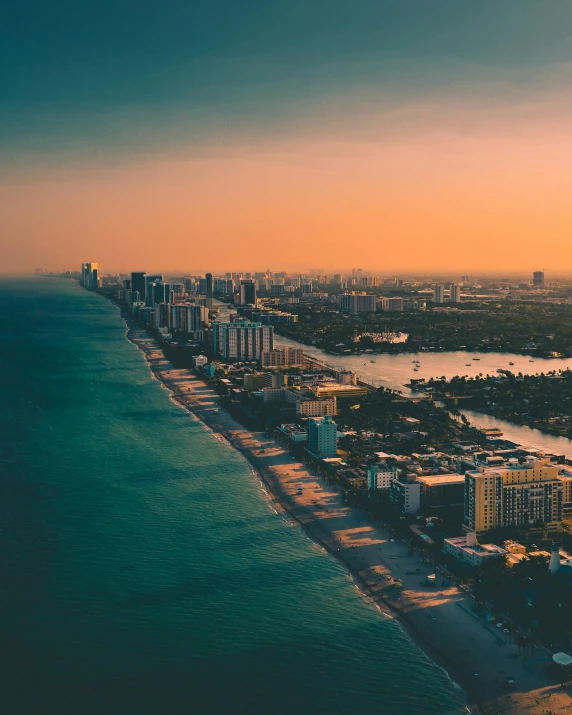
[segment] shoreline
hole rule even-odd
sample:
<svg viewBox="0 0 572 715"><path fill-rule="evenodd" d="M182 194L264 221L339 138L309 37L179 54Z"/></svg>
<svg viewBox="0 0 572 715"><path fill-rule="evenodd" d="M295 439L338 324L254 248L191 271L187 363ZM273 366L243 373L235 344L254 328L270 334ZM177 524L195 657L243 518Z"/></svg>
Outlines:
<svg viewBox="0 0 572 715"><path fill-rule="evenodd" d="M471 713L487 713L493 704L495 713L517 714L525 711L533 715L545 713L547 708L568 707L564 702L553 702L552 686L535 677L540 687L506 692L497 680L483 673L492 662L498 667L499 655L513 659L509 672L516 670L516 645L505 642L470 611L471 597L453 586L431 588L417 585L422 576L435 570L425 564L419 569L419 556L410 553L401 541L392 539L380 525L371 525L357 508L344 505L336 488L310 473L307 467L296 461L283 447L264 435L248 431L217 403L220 396L190 370L176 370L170 365L156 341L132 321L131 316L120 310L127 327L126 338L142 352L151 373L170 394L171 399L194 416L244 457L260 480L272 508L303 528L308 537L340 562L351 577L359 591L383 613L398 620L401 626L414 643L463 690ZM518 684L532 674L533 668L522 663L526 672ZM403 581L401 595L392 585L395 580ZM459 644L472 647L459 650ZM302 486L303 496L296 494ZM572 702L565 692L566 702ZM477 671L479 679L473 680Z"/></svg>

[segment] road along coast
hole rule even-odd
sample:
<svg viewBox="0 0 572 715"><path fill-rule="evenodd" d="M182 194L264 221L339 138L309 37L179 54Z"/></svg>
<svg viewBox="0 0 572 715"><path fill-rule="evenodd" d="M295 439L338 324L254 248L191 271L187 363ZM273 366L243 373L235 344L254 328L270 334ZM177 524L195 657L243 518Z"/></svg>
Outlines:
<svg viewBox="0 0 572 715"><path fill-rule="evenodd" d="M516 645L474 613L472 596L453 585L425 585L427 575L434 571L430 565L422 563L421 556L380 526L369 522L360 510L345 504L337 489L311 473L308 467L291 456L287 449L262 433L255 433L246 429L218 404L219 395L190 370L174 370L155 340L125 317L128 323L127 338L142 351L154 376L170 391L172 399L189 411L243 454L269 488L272 504L302 526L315 541L341 561L349 571L362 592L372 599L383 612L397 616L420 647L461 685L467 694L471 713L489 713L543 715L548 712L572 714L572 699L567 690L546 680L540 660L548 654L537 649L523 661ZM509 692L503 686L507 674L515 679L517 687Z"/></svg>

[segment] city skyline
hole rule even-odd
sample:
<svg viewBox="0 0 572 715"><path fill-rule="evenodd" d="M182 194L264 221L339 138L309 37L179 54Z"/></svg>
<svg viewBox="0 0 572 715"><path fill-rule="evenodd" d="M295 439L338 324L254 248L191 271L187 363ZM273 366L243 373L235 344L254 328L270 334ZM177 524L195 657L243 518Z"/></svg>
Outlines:
<svg viewBox="0 0 572 715"><path fill-rule="evenodd" d="M392 270L532 270L538 265L556 271L572 257L569 241L572 223L567 192L572 155L569 127L572 7L558 3L549 12L534 1L488 0L475 6L447 0L434 4L360 1L350 8L337 0L324 9L310 3L219 3L217 9L173 4L169 13L129 2L94 16L86 9L72 13L62 0L47 12L34 2L13 7L1 40L10 75L3 92L0 187L4 234L0 255L4 272L31 271L39 264L51 270L68 260L73 266L90 254L107 266L125 267L136 250L140 263L161 269L211 263L214 252L236 265L246 250L269 261L337 266L350 248L362 262Z"/></svg>

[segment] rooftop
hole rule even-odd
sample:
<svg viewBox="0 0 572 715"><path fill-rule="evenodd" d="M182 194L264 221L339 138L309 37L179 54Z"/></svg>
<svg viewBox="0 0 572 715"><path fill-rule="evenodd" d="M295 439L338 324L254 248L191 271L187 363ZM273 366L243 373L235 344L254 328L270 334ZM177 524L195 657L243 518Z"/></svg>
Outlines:
<svg viewBox="0 0 572 715"><path fill-rule="evenodd" d="M466 551L464 552L482 555L490 554L505 555L509 553L503 548L494 544L480 544L468 545L466 536L462 536L460 537L454 537L445 539L445 541Z"/></svg>
<svg viewBox="0 0 572 715"><path fill-rule="evenodd" d="M447 484L465 484L465 478L463 475L455 474L444 474L442 475L426 475L418 476L417 480L429 486L435 486Z"/></svg>

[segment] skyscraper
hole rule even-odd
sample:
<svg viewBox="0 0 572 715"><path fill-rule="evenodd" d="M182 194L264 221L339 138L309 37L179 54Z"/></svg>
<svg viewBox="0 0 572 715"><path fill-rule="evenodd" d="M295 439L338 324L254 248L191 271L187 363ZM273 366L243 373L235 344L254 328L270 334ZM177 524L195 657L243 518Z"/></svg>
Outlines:
<svg viewBox="0 0 572 715"><path fill-rule="evenodd" d="M141 300L144 300L149 307L153 304L153 298L152 291L151 287L154 283L163 281L163 274L152 274L150 275L145 275L144 278L145 286L145 290Z"/></svg>
<svg viewBox="0 0 572 715"><path fill-rule="evenodd" d="M256 285L254 280L242 280L240 284L240 301L241 305L256 305Z"/></svg>
<svg viewBox="0 0 572 715"><path fill-rule="evenodd" d="M434 293L433 302L436 304L440 304L444 303L444 286L442 285L435 285L434 288Z"/></svg>
<svg viewBox="0 0 572 715"><path fill-rule="evenodd" d="M131 272L131 287L132 293L138 292L138 297L136 296L133 297L134 300L145 301L145 295L146 285L145 280L146 272Z"/></svg>
<svg viewBox="0 0 572 715"><path fill-rule="evenodd" d="M450 300L451 303L461 303L461 289L459 283L455 283L451 285Z"/></svg>
<svg viewBox="0 0 572 715"><path fill-rule="evenodd" d="M545 283L545 280L544 271L537 271L533 272L533 285L536 287L544 287Z"/></svg>
<svg viewBox="0 0 572 715"><path fill-rule="evenodd" d="M91 262L82 264L81 283L85 288L93 290L99 287L98 264Z"/></svg>
<svg viewBox="0 0 572 715"><path fill-rule="evenodd" d="M211 273L206 273L206 289L207 307L212 310L213 304L213 277Z"/></svg>

